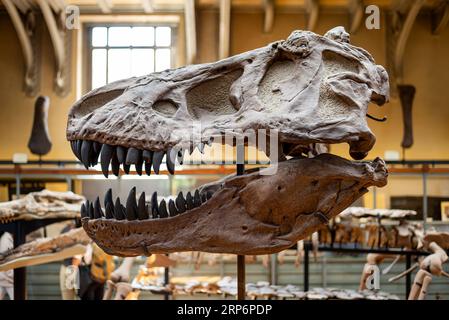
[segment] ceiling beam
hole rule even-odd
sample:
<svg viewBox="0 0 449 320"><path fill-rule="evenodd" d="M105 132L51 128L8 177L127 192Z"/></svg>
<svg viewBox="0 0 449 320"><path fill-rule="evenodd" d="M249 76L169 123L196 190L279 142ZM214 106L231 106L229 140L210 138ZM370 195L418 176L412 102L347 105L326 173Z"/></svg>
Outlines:
<svg viewBox="0 0 449 320"><path fill-rule="evenodd" d="M432 15L432 34L436 35L440 34L443 29L445 28L449 21L449 1L445 0L446 1L443 1L433 10Z"/></svg>
<svg viewBox="0 0 449 320"><path fill-rule="evenodd" d="M319 0L307 0L305 1L305 5L307 16L307 30L310 31L314 31L316 27L318 21L319 13Z"/></svg>
<svg viewBox="0 0 449 320"><path fill-rule="evenodd" d="M399 85L403 80L403 59L406 46L409 36L417 16L419 12L425 1L426 0L416 0L411 2L404 21L402 24L397 40L395 48L394 57L394 66L396 77L396 81Z"/></svg>
<svg viewBox="0 0 449 320"><path fill-rule="evenodd" d="M267 33L271 32L274 24L274 0L264 0L264 32Z"/></svg>
<svg viewBox="0 0 449 320"><path fill-rule="evenodd" d="M356 33L359 29L362 23L364 15L364 5L363 0L349 0L348 2L350 18L350 25L349 32L351 35Z"/></svg>
<svg viewBox="0 0 449 320"><path fill-rule="evenodd" d="M28 30L25 26L27 21L23 21L19 13L18 9L12 1L13 0L2 0L2 2L11 19L17 34L25 62L25 66L24 87L25 91L28 96L34 96L37 92L39 82L39 78L38 71L39 73L38 63L35 50L33 50L32 39L34 35L34 30ZM21 10L27 10L24 6ZM22 1L21 5L25 5Z"/></svg>
<svg viewBox="0 0 449 320"><path fill-rule="evenodd" d="M26 0L17 0L13 1L13 3L22 14L26 14L27 11L31 9L34 5L30 1Z"/></svg>
<svg viewBox="0 0 449 320"><path fill-rule="evenodd" d="M197 56L197 49L196 26L196 13L195 4L196 6L195 0L185 0L185 6L184 10L185 20L186 49L186 64L194 64Z"/></svg>
<svg viewBox="0 0 449 320"><path fill-rule="evenodd" d="M61 25L59 22L61 12L55 14L47 0L37 0L36 1L40 8L46 24L52 42L56 64L56 69L54 82L55 86L55 90L58 95L63 96L68 93L69 74L68 73L70 66L68 59L69 55L69 50L66 46L67 29L65 31L65 25Z"/></svg>
<svg viewBox="0 0 449 320"><path fill-rule="evenodd" d="M219 13L220 11L219 28L219 59L223 59L229 57L230 51L230 22L231 16L231 0L220 0L219 6L220 6Z"/></svg>

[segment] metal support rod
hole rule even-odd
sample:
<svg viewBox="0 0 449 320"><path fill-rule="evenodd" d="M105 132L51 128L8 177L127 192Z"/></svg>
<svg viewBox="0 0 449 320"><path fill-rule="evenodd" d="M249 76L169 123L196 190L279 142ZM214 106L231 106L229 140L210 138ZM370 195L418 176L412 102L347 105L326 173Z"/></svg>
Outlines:
<svg viewBox="0 0 449 320"><path fill-rule="evenodd" d="M246 292L246 290L245 285L246 287L245 278L245 256L243 255L238 255L237 258L237 278L238 286L237 299L240 300L245 300Z"/></svg>
<svg viewBox="0 0 449 320"><path fill-rule="evenodd" d="M412 272L409 272L406 276L406 287L405 298L407 299L409 295L411 288L411 276ZM406 266L405 270L406 270L410 269L411 265L411 256L410 254L406 254Z"/></svg>
<svg viewBox="0 0 449 320"><path fill-rule="evenodd" d="M422 215L423 213L423 226L425 232L427 230L427 226L428 208L428 200L427 181L427 174L425 171L422 176L423 190L423 200L422 204L423 208Z"/></svg>
<svg viewBox="0 0 449 320"><path fill-rule="evenodd" d="M277 283L277 254L271 254L270 257L270 279L271 285L276 285Z"/></svg>
<svg viewBox="0 0 449 320"><path fill-rule="evenodd" d="M16 196L18 200L20 196L21 188L20 190L21 179L19 174L16 174Z"/></svg>
<svg viewBox="0 0 449 320"><path fill-rule="evenodd" d="M166 286L168 285L170 281L169 276L169 267L165 267L164 270L164 285ZM168 293L164 293L164 300L169 300L169 293L167 292ZM165 255L168 257L168 254Z"/></svg>
<svg viewBox="0 0 449 320"><path fill-rule="evenodd" d="M69 191L73 191L73 182L71 177L69 176L67 177L66 178L67 190Z"/></svg>
<svg viewBox="0 0 449 320"><path fill-rule="evenodd" d="M377 188L375 187L373 187L373 209L376 209L377 207Z"/></svg>
<svg viewBox="0 0 449 320"><path fill-rule="evenodd" d="M238 286L237 299L240 300L245 300L246 294L245 271L245 255L237 255L237 288ZM243 141L237 141L237 148L236 152L237 158L236 171L237 169L236 175L243 175L245 170L245 163L244 165L245 153L244 145Z"/></svg>
<svg viewBox="0 0 449 320"><path fill-rule="evenodd" d="M308 291L309 289L309 254L310 244L308 241L304 241L304 292Z"/></svg>
<svg viewBox="0 0 449 320"><path fill-rule="evenodd" d="M14 273L13 277L14 279L14 300L26 300L26 268L24 267L22 268L14 269ZM26 235L23 226L22 222L16 222L15 226L14 241L14 248L15 248L25 243L25 239Z"/></svg>

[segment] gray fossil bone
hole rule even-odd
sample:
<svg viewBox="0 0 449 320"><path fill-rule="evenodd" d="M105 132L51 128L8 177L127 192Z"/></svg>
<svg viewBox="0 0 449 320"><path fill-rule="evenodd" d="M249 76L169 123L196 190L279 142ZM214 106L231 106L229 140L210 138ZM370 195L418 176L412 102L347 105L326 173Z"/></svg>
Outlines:
<svg viewBox="0 0 449 320"><path fill-rule="evenodd" d="M32 130L30 138L29 137L28 147L32 153L41 156L45 155L50 152L52 145L48 127L48 113L50 105L50 101L49 97L45 96L39 96L35 102L34 117Z"/></svg>

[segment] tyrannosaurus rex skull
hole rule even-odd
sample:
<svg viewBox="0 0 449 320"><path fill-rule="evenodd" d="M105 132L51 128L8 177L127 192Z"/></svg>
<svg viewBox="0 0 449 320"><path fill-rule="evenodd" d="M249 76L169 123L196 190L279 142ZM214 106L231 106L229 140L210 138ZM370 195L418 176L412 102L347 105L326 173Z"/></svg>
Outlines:
<svg viewBox="0 0 449 320"><path fill-rule="evenodd" d="M195 65L119 81L94 90L83 97L71 109L68 120L67 137L74 152L86 167L97 164L99 155L103 171L107 175L109 164L117 176L121 163L126 174L133 163L140 175L144 164L147 175L153 169L157 174L165 153L168 171L174 173L173 151L190 147L231 132L238 138L247 130L276 132L281 156L296 156L290 160L279 163L276 175L264 175L265 171L247 172L241 177L229 177L218 183L205 186L185 197L181 194L174 200L158 202L154 193L150 205L146 204L144 194L137 203L135 188L131 192L125 207L108 192L102 209L99 200L83 208L83 225L89 235L107 252L120 255L133 255L190 250L228 253L263 254L285 249L346 208L372 185L385 186L387 174L384 162L379 159L369 162L353 162L331 155L321 155L314 158L297 158L317 143L349 143L351 156L357 160L364 158L375 143L375 138L366 123L367 108L371 101L380 105L388 100L388 76L383 67L376 65L370 53L349 44L349 36L340 26L328 32L325 37L306 31L295 31L285 40L210 64ZM200 130L199 138L190 132Z"/></svg>

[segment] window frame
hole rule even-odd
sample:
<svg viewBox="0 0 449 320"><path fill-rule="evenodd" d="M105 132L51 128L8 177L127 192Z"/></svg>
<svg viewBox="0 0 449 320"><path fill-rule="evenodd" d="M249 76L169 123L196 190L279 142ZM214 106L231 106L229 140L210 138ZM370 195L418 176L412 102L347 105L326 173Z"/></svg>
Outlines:
<svg viewBox="0 0 449 320"><path fill-rule="evenodd" d="M91 22L83 24L83 56L85 57L83 66L83 72L82 95L92 90L92 50L97 49L127 49L134 48L138 49L142 48L147 49L166 48L170 48L170 69L175 66L177 54L177 44L178 24L174 23L164 22L159 23L157 22L119 22L115 23L111 22ZM97 47L92 45L92 29L96 27L155 27L171 27L171 44L168 46L156 46L155 41L153 46L109 46L107 42L105 46L101 46ZM107 82L108 70L108 60L106 60L106 80ZM154 51L154 66L156 66L155 62L156 60L156 51ZM106 54L106 59L108 59L108 54Z"/></svg>

